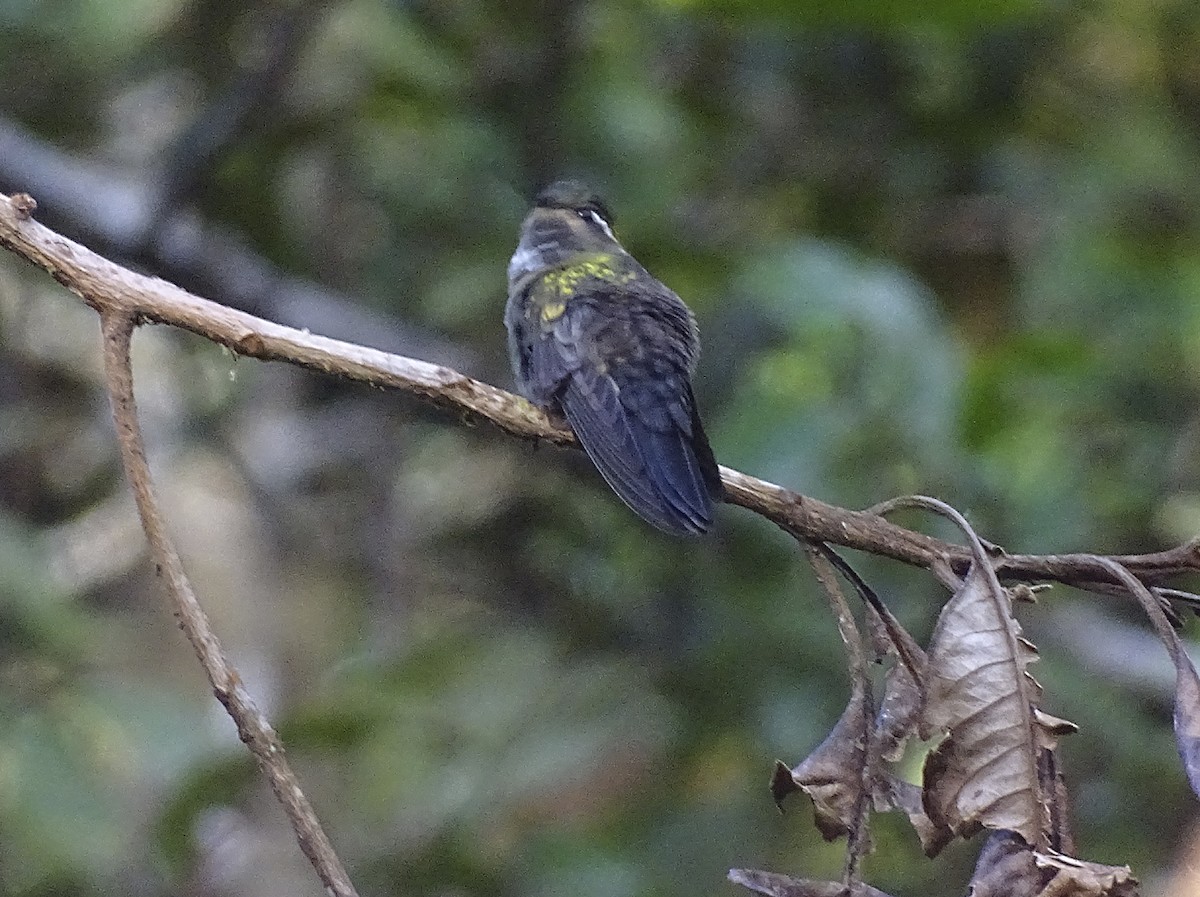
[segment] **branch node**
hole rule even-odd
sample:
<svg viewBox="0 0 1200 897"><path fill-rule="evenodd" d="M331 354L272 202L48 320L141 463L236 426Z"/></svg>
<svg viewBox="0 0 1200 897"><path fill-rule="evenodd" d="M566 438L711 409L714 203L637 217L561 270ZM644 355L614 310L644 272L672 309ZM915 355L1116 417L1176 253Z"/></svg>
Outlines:
<svg viewBox="0 0 1200 897"><path fill-rule="evenodd" d="M232 347L235 352L241 355L256 357L260 357L266 353L266 345L261 335L252 331L248 331L234 339Z"/></svg>
<svg viewBox="0 0 1200 897"><path fill-rule="evenodd" d="M27 193L16 193L11 198L16 216L19 221L27 221L31 219L38 206L37 202L32 196Z"/></svg>

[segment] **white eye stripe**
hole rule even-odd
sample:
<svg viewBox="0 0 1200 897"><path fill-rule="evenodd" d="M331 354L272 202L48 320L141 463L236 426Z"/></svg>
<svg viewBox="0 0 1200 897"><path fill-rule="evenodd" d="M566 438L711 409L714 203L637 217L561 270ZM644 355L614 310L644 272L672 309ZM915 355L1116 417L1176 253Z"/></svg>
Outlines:
<svg viewBox="0 0 1200 897"><path fill-rule="evenodd" d="M578 212L581 218L589 219L594 223L599 226L608 237L615 240L615 236L607 221L599 214L595 211L591 209L583 209Z"/></svg>

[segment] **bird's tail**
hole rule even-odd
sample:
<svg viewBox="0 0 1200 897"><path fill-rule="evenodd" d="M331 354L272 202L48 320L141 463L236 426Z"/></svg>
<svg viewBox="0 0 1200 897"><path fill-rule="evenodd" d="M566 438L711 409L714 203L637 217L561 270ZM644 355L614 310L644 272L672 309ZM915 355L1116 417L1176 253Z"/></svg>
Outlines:
<svg viewBox="0 0 1200 897"><path fill-rule="evenodd" d="M558 397L564 413L589 456L611 488L633 511L658 528L674 534L702 534L710 528L713 518L713 504L722 494L718 468L697 414L689 385L670 396L654 389L636 390L636 395L624 395L610 376L594 372L576 371Z"/></svg>

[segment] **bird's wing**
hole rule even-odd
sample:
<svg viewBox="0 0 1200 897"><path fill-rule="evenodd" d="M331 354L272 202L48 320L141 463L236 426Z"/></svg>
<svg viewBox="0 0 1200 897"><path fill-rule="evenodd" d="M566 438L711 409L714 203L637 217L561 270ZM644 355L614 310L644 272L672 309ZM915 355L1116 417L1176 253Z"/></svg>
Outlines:
<svg viewBox="0 0 1200 897"><path fill-rule="evenodd" d="M559 398L564 413L589 456L608 484L631 509L659 528L672 533L696 533L705 531L712 520L710 515L680 512L677 503L665 498L654 471L657 453L635 419L626 412L616 385L611 377L597 373L594 368L585 367L576 372L564 385Z"/></svg>
<svg viewBox="0 0 1200 897"><path fill-rule="evenodd" d="M639 376L637 372L623 371L614 375L625 420L633 442L638 446L647 474L656 487L661 502L688 531L702 532L712 523L712 495L705 465L699 455L711 452L703 435L697 441L694 423L698 422L691 388L685 376L679 373L662 375L662 379Z"/></svg>
<svg viewBox="0 0 1200 897"><path fill-rule="evenodd" d="M661 529L676 533L704 533L712 523L712 497L719 493L719 475L699 422L686 368L688 347L666 333L637 333L641 343L654 342L655 350L626 355L618 362L607 326L638 327L627 319L600 312L588 302L571 305L534 348L532 366L540 383L557 383L556 399L584 447L610 486L633 510Z"/></svg>

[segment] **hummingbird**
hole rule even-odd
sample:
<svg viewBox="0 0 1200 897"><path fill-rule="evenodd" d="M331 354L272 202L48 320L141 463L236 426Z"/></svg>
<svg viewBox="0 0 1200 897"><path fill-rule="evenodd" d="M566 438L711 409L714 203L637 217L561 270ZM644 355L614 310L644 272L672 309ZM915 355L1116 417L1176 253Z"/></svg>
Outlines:
<svg viewBox="0 0 1200 897"><path fill-rule="evenodd" d="M601 197L576 181L558 181L542 190L522 224L519 243L508 266L508 298L505 315L509 349L518 388L526 398L552 415L566 420L608 485L634 512L659 529L674 534L703 534L713 524L713 505L723 494L719 469L700 420L691 382L699 352L699 334L693 313L675 293L655 278L624 249L613 232L613 217Z"/></svg>

